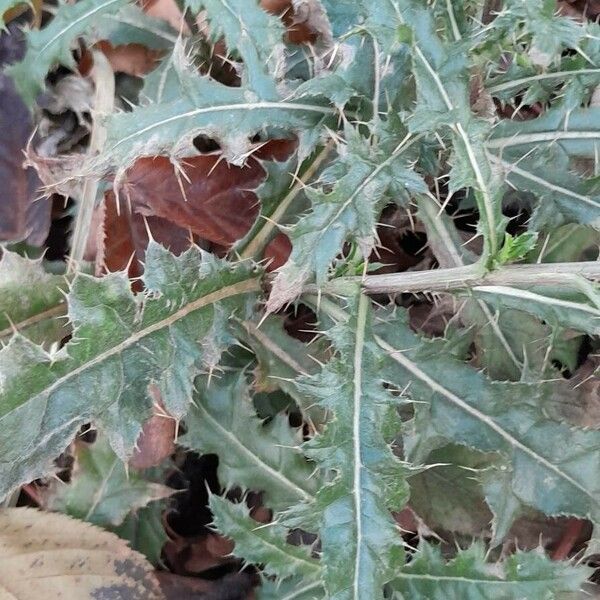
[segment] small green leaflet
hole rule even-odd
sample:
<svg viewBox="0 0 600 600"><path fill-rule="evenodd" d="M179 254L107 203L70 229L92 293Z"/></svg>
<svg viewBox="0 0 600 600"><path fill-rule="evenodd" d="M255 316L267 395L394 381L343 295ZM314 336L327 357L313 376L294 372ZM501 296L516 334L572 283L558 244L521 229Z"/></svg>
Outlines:
<svg viewBox="0 0 600 600"><path fill-rule="evenodd" d="M75 62L71 52L71 45L76 38L83 33L98 19L103 15L116 12L126 4L129 0L81 0L74 4L60 3L56 14L49 24L40 30L29 30L26 37L27 41L27 51L22 61L10 66L6 71L13 78L16 87L26 103L31 106L35 101L37 96L43 89L46 76L55 65L60 64L71 68L75 67Z"/></svg>
<svg viewBox="0 0 600 600"><path fill-rule="evenodd" d="M249 509L242 503L235 504L221 497L213 495L210 498L210 508L214 518L214 524L222 534L236 541L235 554L250 563L262 565L265 575L273 575L283 579L292 576L301 576L305 582L318 579L321 574L321 568L318 561L310 556L308 548L287 543L286 538L287 531L284 527L276 523L260 523L251 518Z"/></svg>
<svg viewBox="0 0 600 600"><path fill-rule="evenodd" d="M180 419L186 411L192 395L192 378L202 369L203 347L200 343L206 336L222 339L224 332L214 330L215 323L223 324L222 314L246 316L248 308L247 295L259 290L259 280L246 266L222 262L194 247L177 258L152 241L147 250L144 280L147 291L146 297L133 297L126 273L112 274L100 279L81 274L76 277L69 293L69 316L74 326L73 337L60 351L50 354L17 333L0 352L0 426L6 434L0 441L0 498L18 485L50 473L52 460L63 450L80 426L91 421L97 423L108 436L113 449L124 462L131 452L153 403L146 389L151 382L157 384L167 412Z"/></svg>

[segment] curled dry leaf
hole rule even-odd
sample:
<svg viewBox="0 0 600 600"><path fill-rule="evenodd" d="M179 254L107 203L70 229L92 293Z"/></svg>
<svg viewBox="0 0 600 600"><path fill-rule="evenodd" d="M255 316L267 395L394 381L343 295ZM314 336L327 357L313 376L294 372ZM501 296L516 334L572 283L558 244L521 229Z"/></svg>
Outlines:
<svg viewBox="0 0 600 600"><path fill-rule="evenodd" d="M68 599L87 600L106 598L118 598L122 600L160 600L164 597L147 561L139 554L131 550L126 543L115 535L83 522L61 515L23 508L0 510L0 597L18 600L37 600L42 597L48 600Z"/></svg>

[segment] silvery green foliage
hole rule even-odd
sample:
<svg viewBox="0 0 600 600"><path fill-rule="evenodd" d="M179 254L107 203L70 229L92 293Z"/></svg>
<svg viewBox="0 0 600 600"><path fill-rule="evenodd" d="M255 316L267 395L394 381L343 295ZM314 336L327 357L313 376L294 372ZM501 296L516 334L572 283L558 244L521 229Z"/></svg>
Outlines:
<svg viewBox="0 0 600 600"><path fill-rule="evenodd" d="M63 312L61 307L64 303L64 292L68 283L66 277L45 272L41 260L32 260L5 249L0 260L0 336L6 341L14 331L19 331L27 337L39 342L49 338L53 341L53 333L57 332L60 340L60 330L65 335L68 330L65 326L65 322L57 317Z"/></svg>
<svg viewBox="0 0 600 600"><path fill-rule="evenodd" d="M79 427L92 420L103 427L115 452L124 461L130 454L153 404L147 388L151 382L157 384L167 411L178 419L185 414L192 395L192 380L202 367L203 336L214 335L213 326L218 313L246 315L247 296L258 289L257 277L246 267L222 262L194 247L177 258L152 241L146 254L145 296L133 296L126 273L115 273L99 279L79 274L72 283L68 296L69 318L73 325L72 339L58 351L50 353L17 333L0 352L2 391L0 422L5 433L0 439L3 460L0 464L0 495L4 496L20 484L50 473L52 460L63 451Z"/></svg>
<svg viewBox="0 0 600 600"><path fill-rule="evenodd" d="M182 445L206 454L212 453L221 454L223 443L227 443L228 451L221 456L218 473L222 484L231 488L239 486L245 489L263 492L265 504L276 510L282 510L297 502L310 502L319 484L318 477L311 477L314 468L305 460L299 448L301 432L289 426L287 414L276 415L270 423L263 425L254 410L243 371L233 374L217 375L197 379L194 401L186 420L188 430L181 440Z"/></svg>
<svg viewBox="0 0 600 600"><path fill-rule="evenodd" d="M391 514L409 505L433 529L449 527L451 534L477 535L499 545L517 517L534 508L547 515L571 515L600 522L599 433L561 421L577 393L560 376L555 360L574 371L584 339L597 349L600 299L598 284L566 272L559 285L466 285L456 293L456 313L439 339L429 340L414 332L402 311L374 310L364 296L333 300L309 295L301 298L315 309L320 331L311 346L289 336L278 316L264 317L256 300L264 282L243 263L215 259L195 249L177 258L152 243L145 258L144 293L134 296L123 273L98 279L79 274L71 284L68 301L73 339L53 353L16 334L0 355L0 495L52 471L52 462L84 422L101 425L118 457L127 460L150 409L149 384L158 384L166 410L186 425L181 444L192 450L219 454L219 475L225 492L258 492L273 513L272 524L256 524L245 503L212 496L215 527L234 540L238 557L261 566L265 580L258 597L278 600L424 598L555 598L579 588L588 571L565 562L552 562L539 551L513 553L500 562L489 561L481 541L443 556L440 548L420 538L416 554L407 556L402 535ZM388 203L410 212L415 203L432 252L442 268L477 264L483 271L502 270L507 262L597 261L600 206L597 163L600 117L593 91L600 81L599 26L560 17L555 0L507 0L495 19L478 0L293 0L319 33L309 49L286 42L283 24L253 0L187 0L191 17L206 16L207 34L200 45L153 22L126 0L82 0L60 8L43 30L29 32L27 57L11 69L23 94L31 104L53 66L73 66L71 47L76 38L139 42L165 51L162 63L145 80L139 107L105 117L106 145L82 167L82 175L120 175L141 156L165 155L175 162L196 153L192 140L200 134L219 142L225 158L240 165L268 138L297 137L298 152L281 162L264 162L266 179L256 191L261 205L259 218L232 252L258 259L280 227L292 241L291 257L269 282L268 312L295 301L311 282L321 289L346 266L365 268L378 244L377 221ZM61 281L40 276L27 281L17 277L16 297L0 288L0 299L11 320L35 317L57 298ZM423 506L424 489L450 466L451 507L473 507L473 527L452 525L454 516ZM303 427L292 427L287 412L258 417L256 395L268 387L304 418ZM474 215L481 244L467 245L440 200L451 200ZM220 82L215 56L198 48L222 40L239 82ZM508 237L504 208L514 205L532 212L525 232ZM539 102L541 116L519 120L518 111ZM298 528L313 536L309 548L298 544ZM237 341L241 344L226 361L221 355ZM463 468L471 469L469 483L461 485ZM2 265L22 260L6 253ZM356 284L342 281L350 296ZM360 255L360 266L346 257Z"/></svg>

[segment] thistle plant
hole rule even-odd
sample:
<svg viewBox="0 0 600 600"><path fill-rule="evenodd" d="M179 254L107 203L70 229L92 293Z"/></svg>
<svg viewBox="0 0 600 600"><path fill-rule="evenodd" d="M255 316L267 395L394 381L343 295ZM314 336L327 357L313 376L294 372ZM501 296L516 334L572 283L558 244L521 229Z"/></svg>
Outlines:
<svg viewBox="0 0 600 600"><path fill-rule="evenodd" d="M223 160L238 166L259 159L265 178L257 188L259 214L247 233L220 258L195 246L177 257L152 239L147 247L140 292L133 293L127 272L95 277L78 270L67 281L6 250L0 264L0 313L7 315L5 345L0 352L0 497L57 469L53 462L87 422L101 430L117 460L127 464L154 403L150 388L158 389L164 410L181 424L180 447L218 455L222 494L210 497L215 529L235 542L234 554L260 571L259 598L312 599L558 598L581 589L591 570L586 565L553 560L541 549L504 551L516 521L535 514L600 522L600 431L584 417L587 388L566 377L599 349L600 299L598 151L600 147L600 27L560 15L555 0L505 0L498 6L483 0L293 0L294 15L312 29L311 43L292 43L282 20L253 0L183 0L190 34L170 31L127 0L83 0L60 5L44 28L28 31L26 57L9 69L24 100L33 107L51 69L75 66L74 42L133 41L161 51L161 60L144 81L137 106L93 118L105 134L102 146L65 177L71 181L101 180L126 202L126 174L141 157L166 157L184 172L186 159L199 153L193 142L201 135L217 143ZM423 231L431 261L410 271L378 273L382 212L391 206ZM317 324L310 345L285 331L282 314L301 304L313 310ZM446 307L446 324L434 335L416 324L408 307L413 301ZM283 265L270 273L263 259L265 247L281 232L289 238L292 250ZM256 158L259 148L272 139L293 140L295 151L282 161ZM62 306L72 334L59 348L45 343ZM273 518L258 524L246 503L247 492L258 492ZM216 43L225 47L236 85L222 81ZM407 535L398 516L409 512L420 522L417 534ZM258 396L266 386L280 401L268 410L259 408ZM311 544L299 542L298 530L310 535Z"/></svg>

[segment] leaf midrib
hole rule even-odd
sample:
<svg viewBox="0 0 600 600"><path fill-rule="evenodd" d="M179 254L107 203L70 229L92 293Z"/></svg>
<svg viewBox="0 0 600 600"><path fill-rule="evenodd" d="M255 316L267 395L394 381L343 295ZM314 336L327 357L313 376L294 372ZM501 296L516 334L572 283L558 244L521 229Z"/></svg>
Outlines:
<svg viewBox="0 0 600 600"><path fill-rule="evenodd" d="M49 397L54 391L73 378L114 356L118 355L144 338L171 325L195 311L229 297L260 290L260 280L256 276L220 289L201 297L185 306L169 316L133 334L126 339L58 378L45 388L36 392L34 397ZM0 420L5 416L11 412L0 415Z"/></svg>

